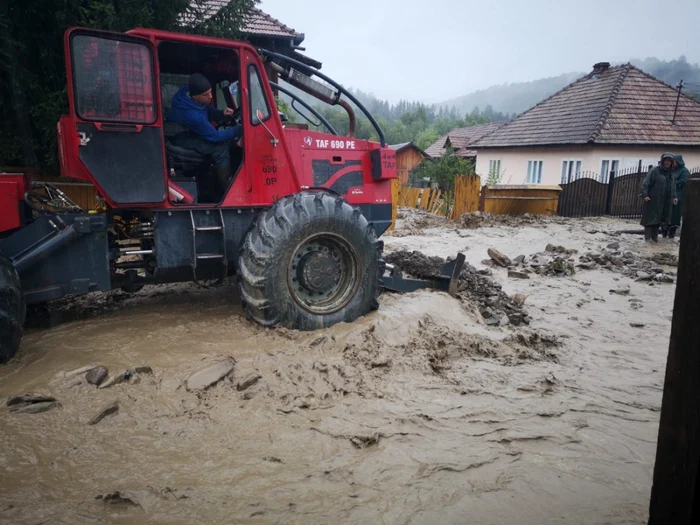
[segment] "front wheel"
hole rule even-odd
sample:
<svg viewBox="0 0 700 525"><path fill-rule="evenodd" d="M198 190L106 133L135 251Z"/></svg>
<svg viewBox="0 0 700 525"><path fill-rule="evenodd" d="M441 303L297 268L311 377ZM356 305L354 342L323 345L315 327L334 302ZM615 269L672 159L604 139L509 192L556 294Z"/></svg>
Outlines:
<svg viewBox="0 0 700 525"><path fill-rule="evenodd" d="M19 275L10 261L0 255L0 364L5 363L13 357L19 347L22 336L22 330L26 315L26 306L21 291L21 285Z"/></svg>
<svg viewBox="0 0 700 525"><path fill-rule="evenodd" d="M341 198L324 192L303 192L279 200L260 214L246 237L239 259L240 290L247 314L255 321L265 326L281 325L299 330L311 330L330 326L339 322L350 322L378 307L377 298L380 290L382 242L377 239L373 225L367 221L359 209L354 208Z"/></svg>

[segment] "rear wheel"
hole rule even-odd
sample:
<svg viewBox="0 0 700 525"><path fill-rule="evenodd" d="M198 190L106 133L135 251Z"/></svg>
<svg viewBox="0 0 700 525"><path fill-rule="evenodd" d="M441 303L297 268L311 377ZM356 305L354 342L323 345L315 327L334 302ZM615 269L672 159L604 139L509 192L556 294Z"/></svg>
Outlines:
<svg viewBox="0 0 700 525"><path fill-rule="evenodd" d="M240 290L246 311L253 320L265 326L281 325L302 330L318 329L340 322L350 322L378 307L377 299L380 289L382 242L377 239L373 225L368 222L359 209L354 208L341 198L324 192L304 192L282 199L260 214L246 238L239 257Z"/></svg>
<svg viewBox="0 0 700 525"><path fill-rule="evenodd" d="M0 255L0 363L5 363L13 357L19 347L22 335L22 329L26 315L26 307L22 296L20 278L11 262Z"/></svg>

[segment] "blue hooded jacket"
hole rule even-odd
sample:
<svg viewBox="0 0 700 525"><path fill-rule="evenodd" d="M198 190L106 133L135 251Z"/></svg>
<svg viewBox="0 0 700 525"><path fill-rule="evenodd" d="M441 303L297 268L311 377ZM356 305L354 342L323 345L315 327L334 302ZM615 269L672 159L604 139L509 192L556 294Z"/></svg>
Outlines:
<svg viewBox="0 0 700 525"><path fill-rule="evenodd" d="M224 130L217 130L209 121L221 121L224 117L223 111L208 105L200 105L191 98L188 93L189 86L182 86L174 96L172 102L172 106L166 117L168 121L186 126L193 132L200 136L205 140L209 142L218 143L226 142L240 138L242 133L241 126L237 126Z"/></svg>

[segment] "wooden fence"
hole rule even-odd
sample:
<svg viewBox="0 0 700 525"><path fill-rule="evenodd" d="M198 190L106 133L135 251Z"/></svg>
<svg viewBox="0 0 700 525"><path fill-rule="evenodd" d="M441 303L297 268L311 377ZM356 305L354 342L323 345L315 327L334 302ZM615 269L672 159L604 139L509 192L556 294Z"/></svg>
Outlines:
<svg viewBox="0 0 700 525"><path fill-rule="evenodd" d="M475 175L466 175L455 178L455 192L447 192L437 189L402 186L398 179L392 182L392 201L393 205L392 214L393 221L390 230L394 229L398 207L405 207L424 210L442 217L449 217L452 221L467 213L479 211L480 177Z"/></svg>
<svg viewBox="0 0 700 525"><path fill-rule="evenodd" d="M528 185L498 185L496 186L483 186L481 194L481 203L480 210L488 213L497 214L520 215L524 214L555 215L557 211L559 196L562 189L558 186Z"/></svg>

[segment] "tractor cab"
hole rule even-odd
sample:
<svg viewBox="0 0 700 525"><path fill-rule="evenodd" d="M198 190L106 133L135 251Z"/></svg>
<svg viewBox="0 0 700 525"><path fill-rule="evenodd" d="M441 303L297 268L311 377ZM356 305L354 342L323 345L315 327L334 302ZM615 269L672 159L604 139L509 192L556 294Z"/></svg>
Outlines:
<svg viewBox="0 0 700 525"><path fill-rule="evenodd" d="M286 148L278 146L283 126L258 53L247 43L153 30L139 29L123 34L73 28L65 36L70 113L58 123L61 175L84 179L94 183L98 192L112 208L125 207L211 206L221 204L227 196L229 205L248 205L272 201L268 192L254 191L262 186L252 178L251 167L273 158L293 173ZM191 145L194 131L168 118L175 97L194 72L204 75L212 87L211 107L220 111L230 107L234 114L211 123L219 131L235 126L243 128L242 137L225 143L228 169L225 176L215 175L211 155ZM291 176L274 193L292 193L296 188Z"/></svg>

